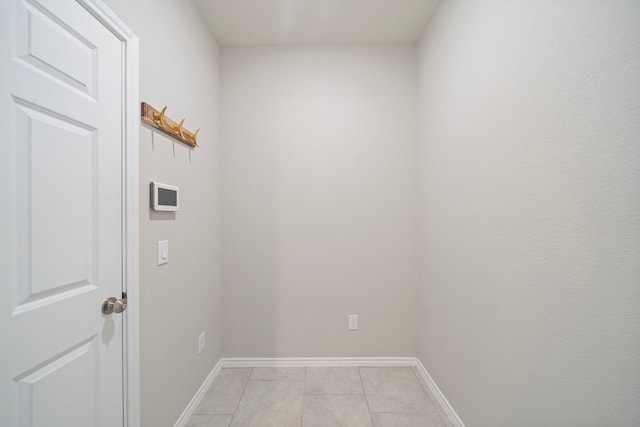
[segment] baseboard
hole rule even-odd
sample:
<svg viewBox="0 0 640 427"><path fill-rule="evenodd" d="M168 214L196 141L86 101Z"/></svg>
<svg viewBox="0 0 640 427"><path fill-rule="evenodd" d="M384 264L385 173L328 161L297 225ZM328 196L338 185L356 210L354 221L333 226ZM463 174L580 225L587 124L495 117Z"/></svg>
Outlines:
<svg viewBox="0 0 640 427"><path fill-rule="evenodd" d="M214 379L219 373L223 366L223 359L221 359L214 367L191 400L174 425L174 427L185 427L194 411L200 403Z"/></svg>
<svg viewBox="0 0 640 427"><path fill-rule="evenodd" d="M325 367L348 366L416 366L417 359L409 357L384 357L346 358L329 357L325 358L224 358L221 362L223 368L260 367Z"/></svg>
<svg viewBox="0 0 640 427"><path fill-rule="evenodd" d="M431 391L451 422L456 427L466 427L462 421L446 398L426 369L418 359L415 359L416 363L416 368L425 381L428 387Z"/></svg>
<svg viewBox="0 0 640 427"><path fill-rule="evenodd" d="M401 366L416 367L418 371L435 397L454 427L466 427L462 421L420 361L414 357L385 357L345 358L331 357L327 358L222 358L212 370L196 393L173 427L184 427L204 396L209 387L222 368L283 367L322 367L355 366L375 367L380 366Z"/></svg>

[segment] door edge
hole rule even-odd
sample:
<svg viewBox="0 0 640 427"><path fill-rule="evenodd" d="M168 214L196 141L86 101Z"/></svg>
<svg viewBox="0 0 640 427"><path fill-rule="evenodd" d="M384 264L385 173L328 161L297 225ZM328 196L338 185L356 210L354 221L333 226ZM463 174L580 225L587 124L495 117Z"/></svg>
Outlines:
<svg viewBox="0 0 640 427"><path fill-rule="evenodd" d="M141 422L140 417L140 361L139 308L139 221L138 217L139 209L138 183L139 179L138 161L139 116L139 39L101 0L75 0L82 6L122 42L122 73L123 89L122 144L123 162L122 166L123 244L123 292L127 292L127 309L123 318L123 427L139 427Z"/></svg>

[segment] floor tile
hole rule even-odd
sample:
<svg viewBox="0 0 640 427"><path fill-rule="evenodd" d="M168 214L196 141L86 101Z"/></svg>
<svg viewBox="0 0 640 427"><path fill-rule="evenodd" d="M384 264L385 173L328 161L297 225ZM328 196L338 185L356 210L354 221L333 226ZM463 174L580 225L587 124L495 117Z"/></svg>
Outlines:
<svg viewBox="0 0 640 427"><path fill-rule="evenodd" d="M302 367L289 367L285 368L281 367L255 367L250 378L252 380L269 381L280 380L299 380L304 381L306 368Z"/></svg>
<svg viewBox="0 0 640 427"><path fill-rule="evenodd" d="M302 427L372 427L371 417L369 411L366 399L364 395L308 395L304 396L302 423Z"/></svg>
<svg viewBox="0 0 640 427"><path fill-rule="evenodd" d="M373 422L373 427L443 427L444 423L438 414L435 412L428 414L398 413L376 413L372 414Z"/></svg>
<svg viewBox="0 0 640 427"><path fill-rule="evenodd" d="M442 407L439 403L436 397L428 386L426 382L423 378L421 373L417 366L413 366L412 369L418 380L423 389L436 408L443 422L445 427L454 427L454 424L449 420L448 416Z"/></svg>
<svg viewBox="0 0 640 427"><path fill-rule="evenodd" d="M193 414L233 414L237 407L252 370L251 368L230 368L222 369L211 385L209 389L196 409Z"/></svg>
<svg viewBox="0 0 640 427"><path fill-rule="evenodd" d="M186 427L406 427L454 427L417 369L406 367L298 367L294 368L226 368L221 370L189 420Z"/></svg>
<svg viewBox="0 0 640 427"><path fill-rule="evenodd" d="M306 373L305 394L330 394L334 395L341 394L364 394L361 378L357 367L308 367Z"/></svg>
<svg viewBox="0 0 640 427"><path fill-rule="evenodd" d="M445 427L454 427L454 424L453 424L433 393L429 388L427 384L424 379L420 378L419 382L425 392L433 404L441 418Z"/></svg>
<svg viewBox="0 0 640 427"><path fill-rule="evenodd" d="M202 415L196 414L191 416L185 427L228 427L232 417L232 415Z"/></svg>
<svg viewBox="0 0 640 427"><path fill-rule="evenodd" d="M416 377L416 378L420 379L422 377L420 372L417 366L413 365L415 366L411 366L411 368L413 372Z"/></svg>
<svg viewBox="0 0 640 427"><path fill-rule="evenodd" d="M438 412L422 388L410 367L361 367L360 371L365 391L372 413L381 412L407 413Z"/></svg>
<svg viewBox="0 0 640 427"><path fill-rule="evenodd" d="M231 427L299 427L301 422L304 385L303 381L274 381L262 380L260 381L249 381L232 421Z"/></svg>

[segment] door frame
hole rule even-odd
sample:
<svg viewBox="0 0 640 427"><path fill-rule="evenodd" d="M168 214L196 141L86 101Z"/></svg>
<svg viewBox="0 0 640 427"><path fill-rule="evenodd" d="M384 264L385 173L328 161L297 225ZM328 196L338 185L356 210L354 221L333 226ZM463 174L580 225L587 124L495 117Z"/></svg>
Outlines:
<svg viewBox="0 0 640 427"><path fill-rule="evenodd" d="M123 110L122 117L122 205L124 209L122 213L123 235L123 291L127 293L127 308L123 320L123 427L140 427L140 366L139 303L139 198L138 184L139 180L138 153L140 119L139 110L139 41L136 35L111 11L99 0L75 0L122 42L123 49L122 62L122 80L124 85L122 95Z"/></svg>

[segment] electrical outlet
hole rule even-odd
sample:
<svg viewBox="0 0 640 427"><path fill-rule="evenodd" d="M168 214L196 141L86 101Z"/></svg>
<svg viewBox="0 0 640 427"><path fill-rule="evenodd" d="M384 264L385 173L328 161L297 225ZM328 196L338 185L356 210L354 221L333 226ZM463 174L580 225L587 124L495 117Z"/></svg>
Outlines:
<svg viewBox="0 0 640 427"><path fill-rule="evenodd" d="M351 330L358 330L359 327L358 322L358 315L348 315L348 329Z"/></svg>
<svg viewBox="0 0 640 427"><path fill-rule="evenodd" d="M202 332L199 337L198 340L198 352L199 354L203 352L205 350L206 346L206 337L205 332Z"/></svg>

